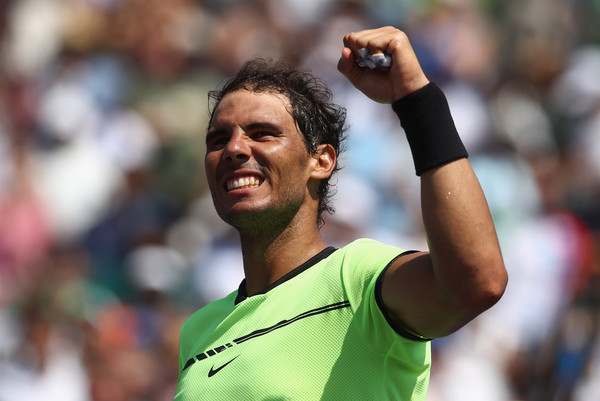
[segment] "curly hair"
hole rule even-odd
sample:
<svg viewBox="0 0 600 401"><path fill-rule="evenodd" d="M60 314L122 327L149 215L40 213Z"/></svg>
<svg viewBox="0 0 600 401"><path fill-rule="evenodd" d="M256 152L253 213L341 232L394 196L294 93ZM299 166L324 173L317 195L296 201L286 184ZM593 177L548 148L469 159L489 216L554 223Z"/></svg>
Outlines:
<svg viewBox="0 0 600 401"><path fill-rule="evenodd" d="M332 102L333 95L325 82L313 75L310 71L298 69L282 61L275 61L268 59L256 58L245 63L236 75L226 80L219 88L208 93L211 102L209 128L212 123L215 110L223 98L228 94L242 89L254 92L271 92L283 95L290 101L290 113L303 136L309 153L314 154L320 144L330 144L338 155L344 150L343 146L347 130L346 121L346 109ZM333 174L340 169L336 159L336 164L332 173L328 178L321 180L318 191L319 201L317 219L319 225L323 224L323 211L333 215L334 210L331 204L331 184L330 180Z"/></svg>

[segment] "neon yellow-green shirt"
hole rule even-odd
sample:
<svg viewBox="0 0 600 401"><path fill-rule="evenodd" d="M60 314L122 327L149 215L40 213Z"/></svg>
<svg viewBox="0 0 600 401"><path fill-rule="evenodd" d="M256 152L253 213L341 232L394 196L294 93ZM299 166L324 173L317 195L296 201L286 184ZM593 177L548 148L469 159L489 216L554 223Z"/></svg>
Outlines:
<svg viewBox="0 0 600 401"><path fill-rule="evenodd" d="M379 277L390 262L402 253L401 249L362 238L340 249L328 248L260 293L247 298L243 296L243 282L239 290L200 309L184 324L181 332L179 377L175 401L220 400L392 400L417 401L425 399L430 369L430 343L393 329L382 311L378 297Z"/></svg>

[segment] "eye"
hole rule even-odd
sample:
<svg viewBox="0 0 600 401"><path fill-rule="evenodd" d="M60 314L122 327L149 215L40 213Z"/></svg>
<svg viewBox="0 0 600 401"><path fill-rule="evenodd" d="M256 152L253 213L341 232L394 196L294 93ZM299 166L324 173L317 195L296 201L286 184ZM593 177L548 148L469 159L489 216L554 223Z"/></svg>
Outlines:
<svg viewBox="0 0 600 401"><path fill-rule="evenodd" d="M260 141L269 140L275 137L275 136L272 132L266 131L256 131L249 136L254 140Z"/></svg>
<svg viewBox="0 0 600 401"><path fill-rule="evenodd" d="M207 150L217 150L222 148L226 146L230 138L230 136L224 132L209 132L206 137L206 146Z"/></svg>

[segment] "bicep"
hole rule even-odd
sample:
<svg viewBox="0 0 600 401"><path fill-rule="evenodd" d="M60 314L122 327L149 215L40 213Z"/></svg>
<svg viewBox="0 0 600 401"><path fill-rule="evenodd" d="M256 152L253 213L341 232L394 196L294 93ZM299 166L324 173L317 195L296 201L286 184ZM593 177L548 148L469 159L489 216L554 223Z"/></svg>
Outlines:
<svg viewBox="0 0 600 401"><path fill-rule="evenodd" d="M427 252L419 252L404 255L395 260L384 273L380 290L380 295L385 311L397 325L426 338L438 338L452 333L461 327L473 318L470 311L442 297L443 290L437 287L431 255Z"/></svg>

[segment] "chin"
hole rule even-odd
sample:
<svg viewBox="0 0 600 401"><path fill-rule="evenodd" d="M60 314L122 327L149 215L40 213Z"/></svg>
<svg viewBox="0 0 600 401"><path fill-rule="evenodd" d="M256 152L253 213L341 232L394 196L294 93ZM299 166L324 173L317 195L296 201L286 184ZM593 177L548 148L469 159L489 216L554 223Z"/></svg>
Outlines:
<svg viewBox="0 0 600 401"><path fill-rule="evenodd" d="M221 210L217 209L217 212L223 221L235 227L243 227L250 223L250 224L254 225L262 219L268 220L268 209L253 207L240 207L240 204L226 210Z"/></svg>
<svg viewBox="0 0 600 401"><path fill-rule="evenodd" d="M220 217L228 224L241 231L254 230L265 234L269 232L275 232L289 225L298 212L298 208L290 207L279 209L275 209L271 207L254 207L252 208L234 208L230 209L225 213L219 213Z"/></svg>

